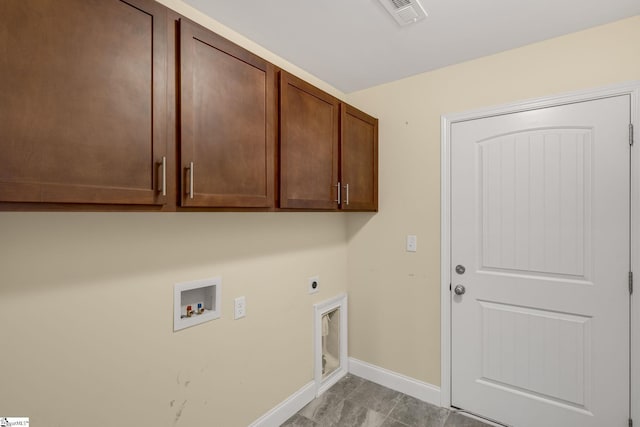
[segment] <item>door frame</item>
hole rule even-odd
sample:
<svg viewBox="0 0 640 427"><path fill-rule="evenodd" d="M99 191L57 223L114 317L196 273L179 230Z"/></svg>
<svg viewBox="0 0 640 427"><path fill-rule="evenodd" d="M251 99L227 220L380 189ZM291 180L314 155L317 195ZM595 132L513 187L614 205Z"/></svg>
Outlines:
<svg viewBox="0 0 640 427"><path fill-rule="evenodd" d="M634 127L634 148L631 152L631 269L635 272L636 280L635 290L631 298L631 344L632 360L640 355L640 309L634 309L640 302L640 255L640 225L640 188L640 80L597 88L520 101L458 113L444 114L441 118L441 334L441 406L451 408L451 295L449 287L451 282L450 269L451 255L450 210L451 172L450 168L451 154L450 148L451 126L458 122L532 110L622 95L629 95L631 100L631 122ZM630 393L631 415L636 422L640 424L640 398L631 399L640 395L640 364L631 365L631 389Z"/></svg>

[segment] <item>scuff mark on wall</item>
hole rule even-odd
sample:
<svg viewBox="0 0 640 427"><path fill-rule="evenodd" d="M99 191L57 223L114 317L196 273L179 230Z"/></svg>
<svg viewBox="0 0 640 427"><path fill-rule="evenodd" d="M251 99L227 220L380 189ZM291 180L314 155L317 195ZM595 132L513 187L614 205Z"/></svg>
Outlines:
<svg viewBox="0 0 640 427"><path fill-rule="evenodd" d="M180 418L187 403L187 400L184 400L180 407L180 409L176 412L176 416L174 422L174 426L176 426Z"/></svg>

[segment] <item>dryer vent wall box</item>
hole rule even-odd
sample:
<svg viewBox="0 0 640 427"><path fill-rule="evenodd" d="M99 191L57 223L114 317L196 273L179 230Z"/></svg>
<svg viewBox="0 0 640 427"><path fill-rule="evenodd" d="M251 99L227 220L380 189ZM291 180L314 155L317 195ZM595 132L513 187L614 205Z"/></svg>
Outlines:
<svg viewBox="0 0 640 427"><path fill-rule="evenodd" d="M174 284L174 331L176 331L208 321L216 319L220 317L220 309L221 277Z"/></svg>

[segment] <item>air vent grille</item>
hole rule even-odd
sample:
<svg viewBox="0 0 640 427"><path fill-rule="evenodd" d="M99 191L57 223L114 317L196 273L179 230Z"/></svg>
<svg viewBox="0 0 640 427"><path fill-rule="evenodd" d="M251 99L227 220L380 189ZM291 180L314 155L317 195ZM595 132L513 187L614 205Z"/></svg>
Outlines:
<svg viewBox="0 0 640 427"><path fill-rule="evenodd" d="M404 22L409 22L407 23L415 22L419 17L419 15L418 15L413 7L407 7L398 11L397 16Z"/></svg>
<svg viewBox="0 0 640 427"><path fill-rule="evenodd" d="M411 5L411 0L391 0L396 9L400 9L407 6Z"/></svg>
<svg viewBox="0 0 640 427"><path fill-rule="evenodd" d="M419 0L379 0L380 2L396 21L399 25L404 26L414 23L422 19L426 18L427 14Z"/></svg>

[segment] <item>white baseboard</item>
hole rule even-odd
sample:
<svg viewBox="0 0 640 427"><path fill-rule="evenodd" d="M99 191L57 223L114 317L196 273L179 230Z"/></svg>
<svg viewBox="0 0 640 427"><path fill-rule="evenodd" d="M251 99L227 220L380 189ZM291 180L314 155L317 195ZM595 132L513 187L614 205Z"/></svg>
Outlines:
<svg viewBox="0 0 640 427"><path fill-rule="evenodd" d="M391 389L408 395L437 406L441 406L441 395L439 387L400 374L353 358L349 358L349 372L353 374ZM312 381L301 388L284 401L253 422L249 427L278 427L295 414L316 397L316 383ZM344 374L335 376L337 382Z"/></svg>
<svg viewBox="0 0 640 427"><path fill-rule="evenodd" d="M435 386L406 376L353 358L349 358L349 372L355 375L376 383L391 389L408 395L423 401L437 406L441 406L441 394L440 387Z"/></svg>
<svg viewBox="0 0 640 427"><path fill-rule="evenodd" d="M345 376L349 373L346 368L340 368L335 371L323 381L316 385L316 397L318 397L333 386Z"/></svg>
<svg viewBox="0 0 640 427"><path fill-rule="evenodd" d="M304 386L284 401L259 418L249 425L249 427L278 427L295 414L315 398L316 388L316 384L312 381Z"/></svg>

